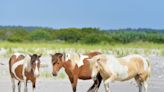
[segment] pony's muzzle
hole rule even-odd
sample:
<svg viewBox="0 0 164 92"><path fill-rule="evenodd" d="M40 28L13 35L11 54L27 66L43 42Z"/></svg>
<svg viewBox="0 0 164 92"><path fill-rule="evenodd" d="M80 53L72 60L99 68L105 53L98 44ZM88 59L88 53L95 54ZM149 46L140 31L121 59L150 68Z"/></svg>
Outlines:
<svg viewBox="0 0 164 92"><path fill-rule="evenodd" d="M36 74L34 75L36 78L40 76L40 74Z"/></svg>
<svg viewBox="0 0 164 92"><path fill-rule="evenodd" d="M57 75L56 71L55 74L53 71L52 75L54 76L58 76Z"/></svg>

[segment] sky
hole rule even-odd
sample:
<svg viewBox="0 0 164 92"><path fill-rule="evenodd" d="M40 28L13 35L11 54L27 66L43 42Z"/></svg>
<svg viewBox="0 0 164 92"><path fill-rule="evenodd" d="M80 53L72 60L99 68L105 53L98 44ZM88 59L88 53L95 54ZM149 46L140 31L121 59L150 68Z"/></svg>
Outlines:
<svg viewBox="0 0 164 92"><path fill-rule="evenodd" d="M5 26L9 25L22 26L38 26L56 28L63 28L74 27L78 28L85 27L94 27L104 29L109 29L130 28L147 28L160 29L164 29L164 0L0 0L0 25Z"/></svg>

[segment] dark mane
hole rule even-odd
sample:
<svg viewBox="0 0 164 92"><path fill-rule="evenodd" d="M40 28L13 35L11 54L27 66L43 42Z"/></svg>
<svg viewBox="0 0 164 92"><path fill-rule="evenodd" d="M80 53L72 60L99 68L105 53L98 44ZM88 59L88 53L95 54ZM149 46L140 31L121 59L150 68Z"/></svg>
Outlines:
<svg viewBox="0 0 164 92"><path fill-rule="evenodd" d="M31 55L34 57L38 57L38 55L36 54Z"/></svg>
<svg viewBox="0 0 164 92"><path fill-rule="evenodd" d="M55 53L54 55L56 56L63 55L63 53Z"/></svg>

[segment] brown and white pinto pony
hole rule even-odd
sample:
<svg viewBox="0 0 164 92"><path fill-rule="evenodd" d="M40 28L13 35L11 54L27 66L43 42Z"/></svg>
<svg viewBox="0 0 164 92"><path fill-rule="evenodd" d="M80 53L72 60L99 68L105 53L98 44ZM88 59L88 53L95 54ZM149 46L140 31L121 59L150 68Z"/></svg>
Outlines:
<svg viewBox="0 0 164 92"><path fill-rule="evenodd" d="M18 92L21 92L21 82L25 83L24 84L24 92L27 92L27 82L29 79L32 83L33 88L33 92L35 92L35 90L36 78L39 77L40 60L39 58L42 56L40 55L35 54L31 55L25 55L20 53L16 53L14 54L10 57L9 64L9 69L11 77L13 92L15 92L15 80L18 80Z"/></svg>
<svg viewBox="0 0 164 92"><path fill-rule="evenodd" d="M92 69L92 77L94 78L99 72L102 77L104 82L104 87L105 85L106 92L111 92L109 88L109 82L112 81L123 81L128 80L133 78L135 79L137 83L139 88L139 92L142 92L142 87L144 87L144 91L147 92L147 88L148 86L147 81L150 76L151 68L151 67L150 63L143 57L139 55L129 55L121 58L117 58L114 56L113 55L101 54L102 55L98 55L88 60L91 62L90 66Z"/></svg>
<svg viewBox="0 0 164 92"><path fill-rule="evenodd" d="M89 63L90 64L87 59L88 58L90 58L99 54L102 54L99 52L92 52L84 55L80 55L80 54L77 55L74 53L75 58L71 57L73 55L66 53L56 53L53 55L51 55L52 57L53 73L52 71L53 76L57 76L58 71L63 67L64 67L66 74L67 74L72 85L73 92L76 92L76 88L78 79L86 80L91 79L92 79L91 75L91 71L89 65L90 67ZM96 80L94 80L94 84L92 85L88 91L89 92L97 92L98 89L100 85L102 79L99 73L96 78ZM72 60L78 60L76 61L70 61ZM69 61L66 61L67 60Z"/></svg>

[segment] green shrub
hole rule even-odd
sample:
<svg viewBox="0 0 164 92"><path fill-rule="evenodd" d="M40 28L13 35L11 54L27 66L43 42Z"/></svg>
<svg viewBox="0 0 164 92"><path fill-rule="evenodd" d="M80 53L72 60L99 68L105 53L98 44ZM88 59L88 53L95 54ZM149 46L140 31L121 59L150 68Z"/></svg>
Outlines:
<svg viewBox="0 0 164 92"><path fill-rule="evenodd" d="M50 38L51 38L49 33L48 32L41 29L37 29L33 31L32 31L29 36L29 39L33 41L40 41L38 40L43 41L41 40L46 41L50 40Z"/></svg>
<svg viewBox="0 0 164 92"><path fill-rule="evenodd" d="M90 34L86 36L82 39L82 43L89 44L97 44L101 42L100 36L99 36L95 34Z"/></svg>
<svg viewBox="0 0 164 92"><path fill-rule="evenodd" d="M64 29L63 31L63 29L59 31L58 35L57 36L58 41L59 40L63 40L63 41L71 43L75 43L79 41L80 40L82 36L79 30L71 28L69 29Z"/></svg>

